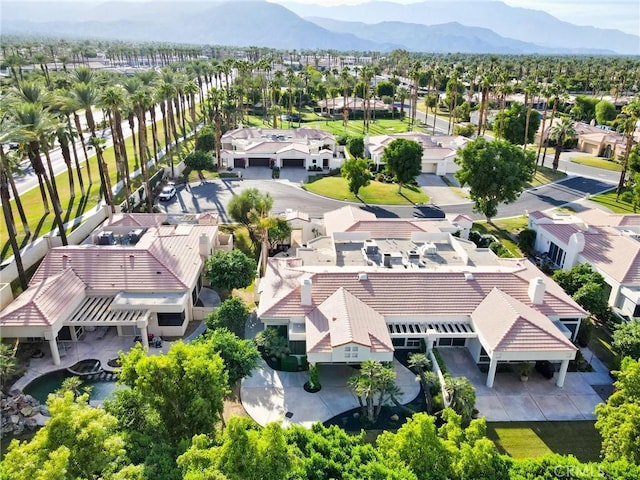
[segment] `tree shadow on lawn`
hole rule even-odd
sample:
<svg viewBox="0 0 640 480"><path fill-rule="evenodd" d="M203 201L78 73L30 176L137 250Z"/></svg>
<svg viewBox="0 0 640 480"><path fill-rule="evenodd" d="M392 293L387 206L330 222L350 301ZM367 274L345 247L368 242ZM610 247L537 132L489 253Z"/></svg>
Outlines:
<svg viewBox="0 0 640 480"><path fill-rule="evenodd" d="M84 196L81 197L76 211L75 214L74 218L79 216L83 214L85 211L88 204L88 201L91 195L91 189L94 188L94 185L90 185L86 191ZM73 203L72 201L69 208L70 211Z"/></svg>

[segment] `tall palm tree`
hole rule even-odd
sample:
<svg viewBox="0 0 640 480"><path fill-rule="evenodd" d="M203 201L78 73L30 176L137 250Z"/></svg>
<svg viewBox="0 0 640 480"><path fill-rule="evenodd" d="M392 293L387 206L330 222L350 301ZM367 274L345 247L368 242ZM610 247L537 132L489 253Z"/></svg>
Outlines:
<svg viewBox="0 0 640 480"><path fill-rule="evenodd" d="M138 121L138 138L140 165L145 189L145 195L147 206L147 211L151 212L153 205L151 195L151 189L149 181L148 162L147 163L148 141L146 123L146 112L149 104L153 102L150 88L139 85L141 86L130 94L134 112Z"/></svg>
<svg viewBox="0 0 640 480"><path fill-rule="evenodd" d="M409 72L409 76L412 82L411 87L411 109L410 130L413 130L415 127L417 111L417 100L418 96L419 84L422 73L422 67L421 62L417 61L412 66Z"/></svg>
<svg viewBox="0 0 640 480"><path fill-rule="evenodd" d="M15 261L21 288L25 291L28 286L28 282L22 261L20 249L17 240L17 233L10 201L9 186L8 177L12 174L6 169L7 162L3 146L0 142L0 200L2 204L3 215L7 229L9 240L11 246Z"/></svg>
<svg viewBox="0 0 640 480"><path fill-rule="evenodd" d="M634 141L634 133L640 117L640 100L636 100L622 107L621 119L626 139L626 146L624 155L622 161L622 169L617 189L617 200L624 189L630 154Z"/></svg>
<svg viewBox="0 0 640 480"><path fill-rule="evenodd" d="M126 92L121 86L111 86L104 90L101 96L101 104L106 110L108 119L112 133L114 151L116 159L116 164L120 178L123 184L123 188L127 207L127 211L131 212L130 195L131 191L129 167L125 141L122 129L122 118L121 109L125 104L125 96Z"/></svg>
<svg viewBox="0 0 640 480"><path fill-rule="evenodd" d="M563 117L561 121L552 126L549 135L549 139L556 142L553 164L553 171L558 169L560 155L565 144L569 139L575 138L576 133L573 120L569 117Z"/></svg>
<svg viewBox="0 0 640 480"><path fill-rule="evenodd" d="M466 420L470 419L475 405L476 397L475 390L472 383L466 377L447 377L445 380L445 390L448 395L450 407Z"/></svg>
<svg viewBox="0 0 640 480"><path fill-rule="evenodd" d="M292 68L288 67L286 72L286 76L288 103L288 116L289 128L291 128L291 120L293 113L293 86L296 80L295 74Z"/></svg>
<svg viewBox="0 0 640 480"><path fill-rule="evenodd" d="M103 195L106 204L110 206L112 211L115 212L115 208L113 204L110 178L108 172L108 166L104 160L103 151L99 140L96 135L96 126L92 110L93 106L99 104L100 98L94 86L86 83L76 83L70 92L70 98L74 109L83 109L85 113L85 118L91 134L90 142L95 148Z"/></svg>
<svg viewBox="0 0 640 480"><path fill-rule="evenodd" d="M190 81L185 84L184 89L184 93L188 95L189 101L189 108L191 120L192 127L194 134L194 139L197 140L197 124L196 99L196 94L201 91L201 90L195 82Z"/></svg>
<svg viewBox="0 0 640 480"><path fill-rule="evenodd" d="M38 104L23 103L14 106L9 113L13 128L11 132L11 136L27 146L27 153L32 164L34 170L39 179L45 186L53 207L55 220L59 230L59 234L63 245L67 244L66 232L62 218L62 211L59 199L41 159L41 151L48 152L48 139L55 123L48 111ZM45 203L45 211L48 211L48 207Z"/></svg>
<svg viewBox="0 0 640 480"><path fill-rule="evenodd" d="M529 126L530 122L530 117L535 96L538 92L538 88L537 84L530 80L526 80L523 87L525 95L525 104L527 108L527 113L525 123L525 128L523 144L523 150L527 151L526 150L528 139Z"/></svg>
<svg viewBox="0 0 640 480"><path fill-rule="evenodd" d="M29 236L30 232L30 228L28 222L20 196L13 177L10 159L6 153L2 149L0 160L1 160L6 173L8 183L13 194L15 204L22 223L25 235ZM3 112L0 116L0 146L9 139L10 129L10 120L6 108L2 107Z"/></svg>

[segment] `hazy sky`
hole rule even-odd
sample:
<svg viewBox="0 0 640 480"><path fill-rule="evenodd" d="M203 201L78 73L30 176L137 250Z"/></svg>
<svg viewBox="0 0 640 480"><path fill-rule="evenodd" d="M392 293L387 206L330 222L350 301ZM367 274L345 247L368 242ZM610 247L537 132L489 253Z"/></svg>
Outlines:
<svg viewBox="0 0 640 480"><path fill-rule="evenodd" d="M558 18L579 25L589 25L604 28L614 28L633 34L640 35L640 0L501 0L508 5L546 11ZM370 0L268 0L278 3L285 3L289 1L301 3L327 5L353 4L364 3ZM414 3L421 0L384 0L399 3ZM166 0L124 0L128 1L168 1ZM88 1L86 0L65 0L69 1ZM39 0L43 1L61 1L59 0Z"/></svg>

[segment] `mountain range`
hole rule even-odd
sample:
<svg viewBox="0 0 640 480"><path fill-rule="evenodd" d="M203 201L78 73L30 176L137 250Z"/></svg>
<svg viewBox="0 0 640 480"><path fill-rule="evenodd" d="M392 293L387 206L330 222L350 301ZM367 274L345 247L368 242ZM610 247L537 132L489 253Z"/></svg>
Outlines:
<svg viewBox="0 0 640 480"><path fill-rule="evenodd" d="M381 1L358 5L327 7L316 5L289 3L283 5L256 0L242 1L235 0L224 2L80 2L50 2L2 1L0 27L3 34L60 36L64 37L246 46L262 46L283 49L329 49L343 51L387 51L398 48L414 51L519 54L526 53L557 54L640 54L640 37L618 31L578 26L563 22L543 12L511 7L496 1L431 1L404 5Z"/></svg>

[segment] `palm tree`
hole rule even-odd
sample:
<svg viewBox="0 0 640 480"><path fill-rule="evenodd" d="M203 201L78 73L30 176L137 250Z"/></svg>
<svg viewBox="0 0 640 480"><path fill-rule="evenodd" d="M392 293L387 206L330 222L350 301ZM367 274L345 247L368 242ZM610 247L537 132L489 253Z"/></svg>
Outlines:
<svg viewBox="0 0 640 480"><path fill-rule="evenodd" d="M94 105L98 104L100 99L98 93L93 85L85 83L76 83L70 93L71 101L74 109L84 109L87 124L91 133L90 143L95 147L103 194L106 204L110 206L113 213L115 213L115 208L113 204L110 180L108 172L108 167L103 156L103 150L96 135L96 126L93 115L92 108Z"/></svg>
<svg viewBox="0 0 640 480"><path fill-rule="evenodd" d="M9 239L17 269L21 288L25 291L28 286L28 282L22 261L20 249L17 240L17 233L10 201L9 186L8 178L11 174L6 167L7 163L6 156L2 145L0 142L0 157L2 161L0 163L0 200L2 204L2 208ZM27 228L26 233L29 233Z"/></svg>
<svg viewBox="0 0 640 480"><path fill-rule="evenodd" d="M398 388L395 384L395 372L378 361L367 360L361 364L359 373L355 374L348 380L347 385L357 396L360 405L363 409L367 418L371 423L375 423L379 415L381 409L387 398L394 399L401 394ZM377 403L378 408L375 407Z"/></svg>
<svg viewBox="0 0 640 480"><path fill-rule="evenodd" d="M192 126L194 133L194 139L197 140L197 124L196 101L195 97L197 93L201 90L195 82L191 81L185 83L184 92L189 98L189 107L191 119Z"/></svg>
<svg viewBox="0 0 640 480"><path fill-rule="evenodd" d="M527 107L527 114L526 116L523 149L526 151L528 140L528 134L529 130L530 118L533 103L535 95L538 93L538 86L534 82L527 80L524 84L525 100L525 104Z"/></svg>
<svg viewBox="0 0 640 480"><path fill-rule="evenodd" d="M556 142L553 164L553 170L557 170L559 163L559 158L565 143L569 140L575 137L576 133L574 123L572 119L568 117L564 117L559 123L552 125L549 136L549 139Z"/></svg>
<svg viewBox="0 0 640 480"><path fill-rule="evenodd" d="M154 102L152 100L152 95L149 88L141 86L131 93L131 100L133 105L133 109L138 121L138 139L140 163L141 172L142 172L145 189L145 196L147 204L147 211L151 212L153 206L151 196L151 189L149 181L149 175L147 161L148 141L146 123L146 112L149 104Z"/></svg>
<svg viewBox="0 0 640 480"><path fill-rule="evenodd" d="M48 155L48 139L55 123L48 112L41 105L24 103L13 107L9 114L14 127L11 133L12 137L27 145L27 153L38 178L45 185L53 206L55 219L63 246L67 244L66 232L62 218L62 213L59 199L45 168L42 163L41 156L41 149ZM49 210L45 202L45 211Z"/></svg>
<svg viewBox="0 0 640 480"><path fill-rule="evenodd" d="M475 390L472 383L466 377L453 377L447 376L445 379L445 391L447 394L451 408L466 420L471 418L473 410L475 407L476 397Z"/></svg>
<svg viewBox="0 0 640 480"><path fill-rule="evenodd" d="M103 91L101 98L102 107L106 107L107 115L111 127L114 144L114 150L116 158L116 165L118 169L120 177L123 183L123 187L126 199L127 210L131 211L130 199L131 183L128 158L125 140L122 129L122 116L121 109L126 107L126 92L121 86L111 86Z"/></svg>
<svg viewBox="0 0 640 480"><path fill-rule="evenodd" d="M408 365L416 372L422 386L427 412L432 414L433 403L432 401L431 390L434 386L439 385L439 380L436 374L431 369L431 362L427 355L422 353L410 353L408 359Z"/></svg>
<svg viewBox="0 0 640 480"><path fill-rule="evenodd" d="M624 189L630 154L634 141L634 133L640 117L640 100L636 100L622 107L621 119L626 139L626 147L622 162L622 169L617 189L617 200Z"/></svg>
<svg viewBox="0 0 640 480"><path fill-rule="evenodd" d="M6 173L7 180L14 198L15 204L22 223L26 237L30 235L30 229L21 199L13 177L11 165L13 164L4 150L0 150L0 160ZM0 117L0 145L9 139L10 125L6 109Z"/></svg>
<svg viewBox="0 0 640 480"><path fill-rule="evenodd" d="M67 98L62 93L58 93L55 97L54 104L54 108L59 114L62 121L66 122L65 128L58 129L56 133L61 149L64 158L68 168L70 167L71 159L64 155L69 155L69 144L71 146L75 163L76 171L80 185L81 195L85 196L85 188L76 146L76 132L73 127L71 121L71 115L75 113ZM71 187L72 177L70 177L70 185ZM71 191L73 196L74 192L72 187Z"/></svg>
<svg viewBox="0 0 640 480"><path fill-rule="evenodd" d="M296 78L295 74L292 68L288 66L286 73L286 78L288 98L288 114L289 128L291 128L291 120L293 113L293 86L295 82Z"/></svg>
<svg viewBox="0 0 640 480"><path fill-rule="evenodd" d="M418 60L410 69L409 76L412 81L411 92L411 114L410 125L409 129L412 130L415 126L417 110L417 101L418 95L419 83L421 76L421 71L422 65Z"/></svg>

